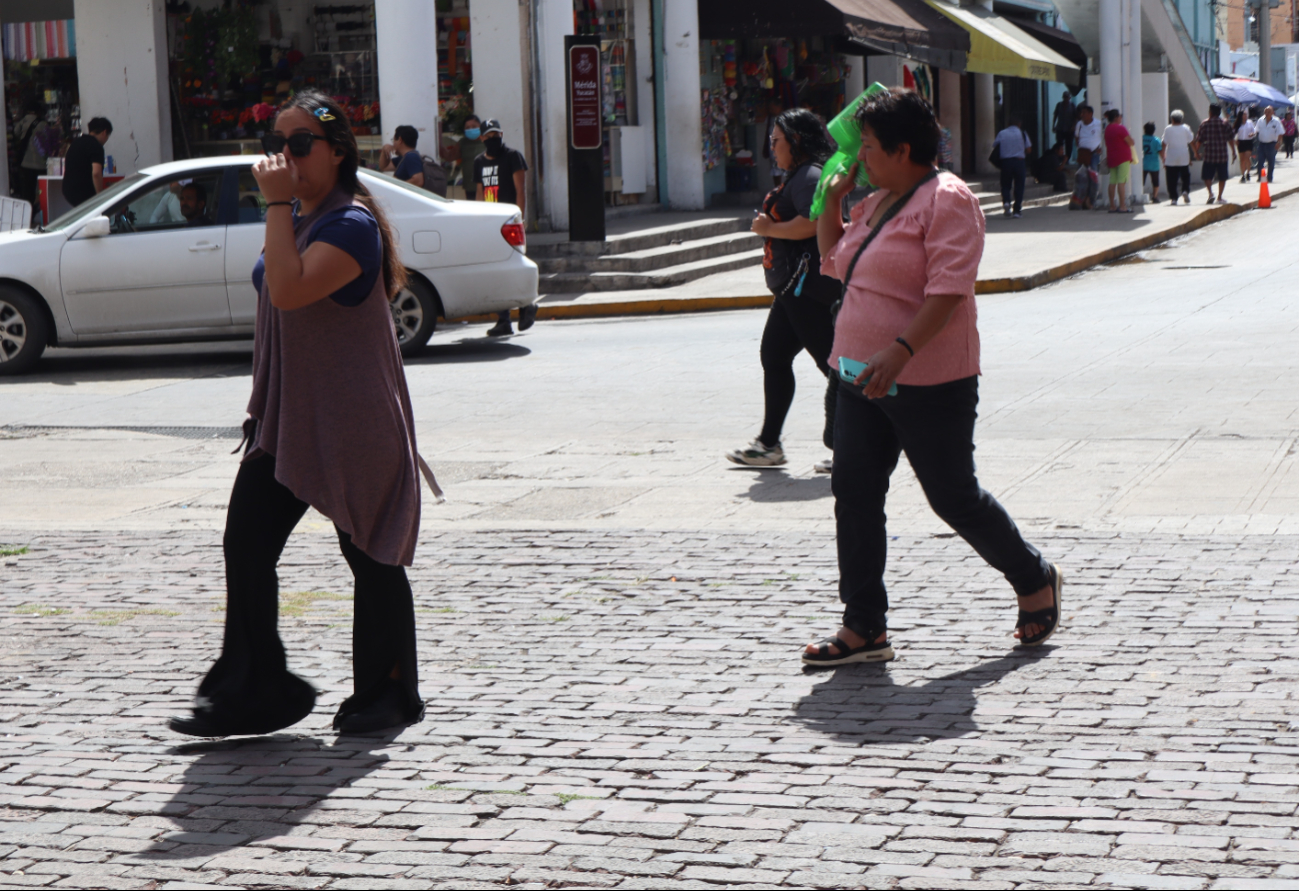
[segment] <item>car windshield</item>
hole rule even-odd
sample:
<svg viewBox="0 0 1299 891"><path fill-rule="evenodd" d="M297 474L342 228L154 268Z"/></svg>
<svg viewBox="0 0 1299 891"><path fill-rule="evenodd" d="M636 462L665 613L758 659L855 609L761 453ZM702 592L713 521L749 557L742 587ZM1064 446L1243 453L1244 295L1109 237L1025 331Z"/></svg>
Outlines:
<svg viewBox="0 0 1299 891"><path fill-rule="evenodd" d="M104 211L114 200L146 178L147 174L137 172L126 177L98 194L88 201L57 218L44 227L45 231L58 231Z"/></svg>
<svg viewBox="0 0 1299 891"><path fill-rule="evenodd" d="M412 192L422 197L436 201L448 203L452 200L438 195L422 187L398 179L394 176L388 176L365 171L358 171L359 175L364 178L376 179L383 184L397 186Z"/></svg>

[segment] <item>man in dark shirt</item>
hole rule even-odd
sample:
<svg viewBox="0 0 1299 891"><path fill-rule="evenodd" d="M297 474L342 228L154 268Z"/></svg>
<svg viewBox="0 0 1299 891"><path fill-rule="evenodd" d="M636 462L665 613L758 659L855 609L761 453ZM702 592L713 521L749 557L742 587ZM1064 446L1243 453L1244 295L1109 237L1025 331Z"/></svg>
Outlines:
<svg viewBox="0 0 1299 891"><path fill-rule="evenodd" d="M381 171L386 172L393 169L395 178L420 187L424 187L424 175L423 160L420 154L415 150L418 142L418 132L413 125L401 125L396 128L392 143L381 148ZM399 156L394 171L393 154Z"/></svg>
<svg viewBox="0 0 1299 891"><path fill-rule="evenodd" d="M102 116L90 120L87 128L89 132L72 140L65 157L62 189L65 199L74 207L88 200L104 188L103 178L105 159L104 146L112 132L111 122Z"/></svg>
<svg viewBox="0 0 1299 891"><path fill-rule="evenodd" d="M482 201L515 204L519 207L521 214L525 213L527 164L521 153L503 144L503 130L498 120L489 119L482 123L482 137L484 152L475 159L473 174L475 199ZM505 336L513 333L509 310L498 313L498 323L487 332L489 337ZM520 309L519 326L521 331L531 327L536 318L537 306L533 304Z"/></svg>
<svg viewBox="0 0 1299 891"><path fill-rule="evenodd" d="M1230 177L1228 157L1228 150L1234 163L1237 156L1235 129L1221 117L1221 106L1212 103L1209 107L1209 118L1203 121L1191 146L1192 150L1203 158L1202 177L1208 191L1208 204L1214 204L1213 184L1216 179L1218 185L1217 203L1224 203L1223 194L1226 180Z"/></svg>
<svg viewBox="0 0 1299 891"><path fill-rule="evenodd" d="M210 224L207 215L207 189L201 184L194 181L185 185L182 189L179 200L181 212L186 221L186 226L205 226Z"/></svg>

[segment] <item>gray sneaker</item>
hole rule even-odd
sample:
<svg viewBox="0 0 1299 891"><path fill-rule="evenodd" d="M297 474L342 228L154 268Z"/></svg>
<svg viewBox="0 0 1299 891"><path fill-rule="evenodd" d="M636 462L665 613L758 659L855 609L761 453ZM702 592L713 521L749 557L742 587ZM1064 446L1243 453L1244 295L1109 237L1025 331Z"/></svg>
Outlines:
<svg viewBox="0 0 1299 891"><path fill-rule="evenodd" d="M758 439L744 448L731 451L726 454L727 459L736 464L748 466L777 466L786 464L786 459L780 444L768 447Z"/></svg>

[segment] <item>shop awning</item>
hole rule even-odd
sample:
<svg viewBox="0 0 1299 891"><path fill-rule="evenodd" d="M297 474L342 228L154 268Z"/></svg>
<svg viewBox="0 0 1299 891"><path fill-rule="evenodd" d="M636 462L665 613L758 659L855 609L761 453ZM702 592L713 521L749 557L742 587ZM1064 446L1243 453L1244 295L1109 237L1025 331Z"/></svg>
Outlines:
<svg viewBox="0 0 1299 891"><path fill-rule="evenodd" d="M925 0L929 5L969 32L971 48L967 57L965 71L1050 81L1077 82L1079 68L1068 59L1005 18L980 7L960 7L938 0Z"/></svg>
<svg viewBox="0 0 1299 891"><path fill-rule="evenodd" d="M922 0L804 0L794 3L783 0L699 0L698 9L701 39L843 37L862 48L865 54L901 55L917 61L954 71L965 71L965 56L970 47L970 38L964 29L931 8Z"/></svg>

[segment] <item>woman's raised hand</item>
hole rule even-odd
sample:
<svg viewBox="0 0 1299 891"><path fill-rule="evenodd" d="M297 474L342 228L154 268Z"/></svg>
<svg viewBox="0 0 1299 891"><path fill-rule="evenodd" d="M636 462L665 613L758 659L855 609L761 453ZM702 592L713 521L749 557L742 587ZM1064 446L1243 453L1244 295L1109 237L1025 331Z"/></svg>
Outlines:
<svg viewBox="0 0 1299 891"><path fill-rule="evenodd" d="M292 200L298 181L296 165L281 152L262 159L253 166L253 174L264 197L267 202L279 202Z"/></svg>
<svg viewBox="0 0 1299 891"><path fill-rule="evenodd" d="M767 213L758 213L751 226L751 230L754 234L765 237L774 221Z"/></svg>

